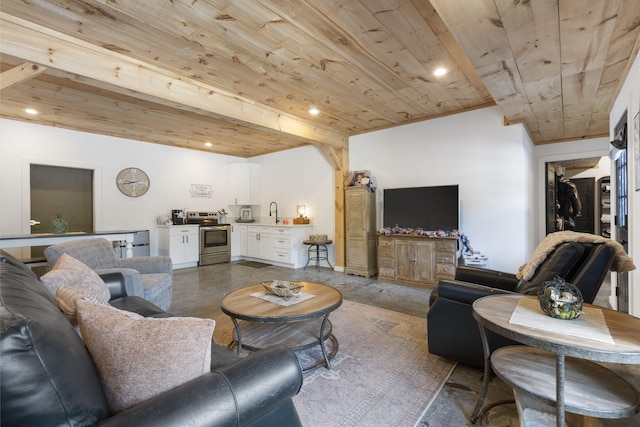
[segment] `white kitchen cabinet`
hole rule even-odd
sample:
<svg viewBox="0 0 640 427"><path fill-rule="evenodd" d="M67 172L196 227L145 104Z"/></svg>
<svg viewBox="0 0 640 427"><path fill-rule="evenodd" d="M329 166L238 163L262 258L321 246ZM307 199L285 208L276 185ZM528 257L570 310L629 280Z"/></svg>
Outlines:
<svg viewBox="0 0 640 427"><path fill-rule="evenodd" d="M234 257L247 256L248 231L248 227L245 225L235 224L231 224L231 256Z"/></svg>
<svg viewBox="0 0 640 427"><path fill-rule="evenodd" d="M230 163L228 166L228 205L260 205L260 165L251 163Z"/></svg>
<svg viewBox="0 0 640 427"><path fill-rule="evenodd" d="M296 268L303 267L307 261L307 252L308 246L304 245L303 241L307 239L314 229L311 225L279 226L272 225L266 226L264 224L258 225L247 224L247 257L266 262L270 262L277 265L292 268Z"/></svg>
<svg viewBox="0 0 640 427"><path fill-rule="evenodd" d="M248 227L247 240L247 256L257 258L268 260L271 260L273 249L273 237L269 228L270 227Z"/></svg>
<svg viewBox="0 0 640 427"><path fill-rule="evenodd" d="M166 226L159 226L158 233L158 251L159 255L171 257L173 268L176 269L197 266L199 258L199 225L168 225Z"/></svg>

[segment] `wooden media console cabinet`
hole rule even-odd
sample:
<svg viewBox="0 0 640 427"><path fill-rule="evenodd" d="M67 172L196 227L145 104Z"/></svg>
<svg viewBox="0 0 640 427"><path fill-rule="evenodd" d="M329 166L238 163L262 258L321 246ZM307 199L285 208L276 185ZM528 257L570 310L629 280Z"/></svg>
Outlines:
<svg viewBox="0 0 640 427"><path fill-rule="evenodd" d="M457 263L458 237L431 237L414 235L394 234L387 236L380 234L378 238L378 255L377 259L378 271L378 280L423 287L434 287L442 278L454 279Z"/></svg>

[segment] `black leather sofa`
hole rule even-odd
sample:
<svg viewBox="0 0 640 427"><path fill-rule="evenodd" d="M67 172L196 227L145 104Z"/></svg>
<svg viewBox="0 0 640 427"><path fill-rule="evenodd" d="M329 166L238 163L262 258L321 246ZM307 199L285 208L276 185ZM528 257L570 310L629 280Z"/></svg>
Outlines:
<svg viewBox="0 0 640 427"><path fill-rule="evenodd" d="M4 251L0 251L0 425L5 426L171 426L300 426L301 422L292 401L302 385L302 372L295 354L284 345L268 348L241 359L225 348L212 343L212 372L114 416L110 415L97 371L84 344L67 319L58 308L50 294L28 267ZM102 276L112 294L111 305L149 317L167 317L172 316L141 297L126 296L122 274L116 273Z"/></svg>
<svg viewBox="0 0 640 427"><path fill-rule="evenodd" d="M615 258L615 250L610 245L573 242L559 244L537 268L535 274L527 281L519 281L514 274L506 273L493 270L462 266L457 268L454 280L440 280L437 287L430 296L430 305L427 317L428 352L480 368L484 367L484 354L478 325L473 316L472 304L477 299L489 295L505 293L516 293L536 295L539 287L546 281L558 276L579 288L586 303L593 302ZM516 343L488 330L487 336L492 352L499 347Z"/></svg>

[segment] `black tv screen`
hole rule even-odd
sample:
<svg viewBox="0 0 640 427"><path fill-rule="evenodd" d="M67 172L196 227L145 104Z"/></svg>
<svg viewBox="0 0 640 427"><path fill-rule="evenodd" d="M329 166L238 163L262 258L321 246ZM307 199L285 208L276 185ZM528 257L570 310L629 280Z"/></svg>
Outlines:
<svg viewBox="0 0 640 427"><path fill-rule="evenodd" d="M440 230L449 231L459 229L459 190L458 185L418 187L407 188L385 189L383 196L383 227L420 228L426 231L435 231Z"/></svg>

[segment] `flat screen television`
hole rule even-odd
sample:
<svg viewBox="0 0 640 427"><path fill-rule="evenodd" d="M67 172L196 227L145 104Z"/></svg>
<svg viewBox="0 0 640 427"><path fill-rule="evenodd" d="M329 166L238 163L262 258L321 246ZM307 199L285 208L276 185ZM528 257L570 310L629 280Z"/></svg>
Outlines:
<svg viewBox="0 0 640 427"><path fill-rule="evenodd" d="M385 189L383 195L383 227L420 228L426 231L435 231L440 230L449 231L459 229L459 190L458 185L449 185L445 186L438 186L403 188Z"/></svg>

